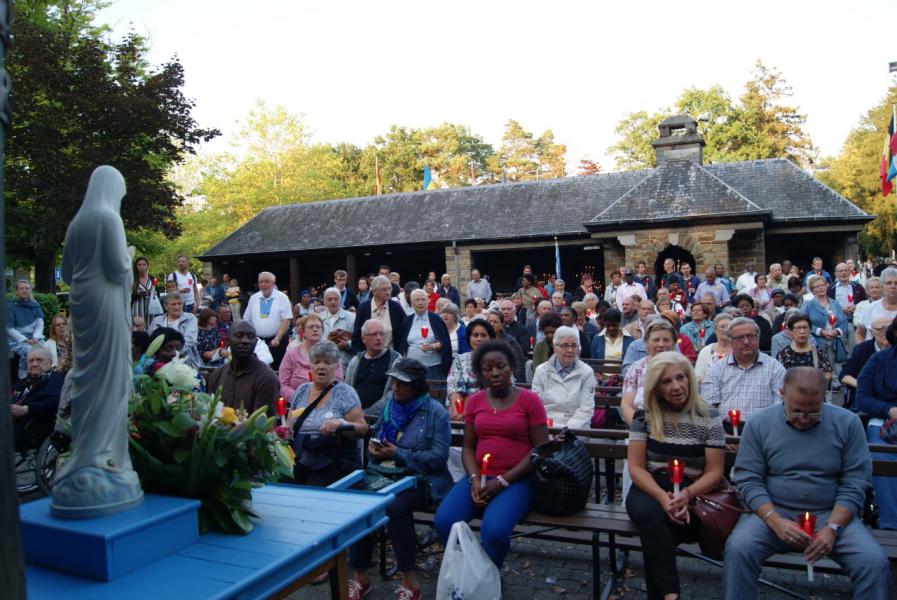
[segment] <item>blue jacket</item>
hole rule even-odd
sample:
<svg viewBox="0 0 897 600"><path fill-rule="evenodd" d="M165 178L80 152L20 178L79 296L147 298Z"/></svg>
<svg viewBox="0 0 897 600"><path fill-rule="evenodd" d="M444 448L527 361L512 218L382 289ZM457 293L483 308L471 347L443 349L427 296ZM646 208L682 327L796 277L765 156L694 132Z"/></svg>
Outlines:
<svg viewBox="0 0 897 600"><path fill-rule="evenodd" d="M361 328L364 323L371 318L371 301L369 300L360 305L357 310L352 339L352 352L356 354L365 350L361 337ZM388 307L392 329L393 342L393 346L396 346L399 332L406 315L400 304L394 300L388 300Z"/></svg>
<svg viewBox="0 0 897 600"><path fill-rule="evenodd" d="M856 394L857 408L873 417L888 419L888 410L897 405L897 347L890 348L873 354L868 360L859 375Z"/></svg>
<svg viewBox="0 0 897 600"><path fill-rule="evenodd" d="M440 285L436 291L439 296L443 298L447 298L457 306L461 305L460 299L460 295L457 289L453 286L449 286L448 290L446 290Z"/></svg>
<svg viewBox="0 0 897 600"><path fill-rule="evenodd" d="M592 338L591 347L591 354L590 358L599 359L605 359L605 336L599 333ZM624 357L630 345L635 339L631 336L623 334L623 343L622 352Z"/></svg>
<svg viewBox="0 0 897 600"><path fill-rule="evenodd" d="M396 465L405 468L412 474L424 477L429 484L433 501L439 501L444 497L453 484L447 465L451 440L451 431L448 411L438 402L432 399L419 410L405 427L398 441L395 457ZM374 436L379 438L383 427L383 416L381 412L374 426ZM390 400L394 401L390 392Z"/></svg>
<svg viewBox="0 0 897 600"><path fill-rule="evenodd" d="M468 343L466 337L466 327L464 323L459 323L457 332L458 340L458 355L466 353L471 351Z"/></svg>
<svg viewBox="0 0 897 600"><path fill-rule="evenodd" d="M12 328L17 328L29 325L38 319L45 319L44 315L39 303L34 300L29 299L24 301L14 300L7 302L6 307L6 326Z"/></svg>
<svg viewBox="0 0 897 600"><path fill-rule="evenodd" d="M815 297L804 303L800 310L811 319L812 334L818 345L828 340L818 334L819 330L824 330L828 324L828 312ZM837 301L831 301L829 304L836 317L834 328L840 329L842 333L842 339L848 335L848 322L844 313Z"/></svg>
<svg viewBox="0 0 897 600"><path fill-rule="evenodd" d="M443 372L447 375L450 371L454 356L452 351L450 338L447 327L440 316L432 312L428 312L429 321L433 333L441 345L441 367ZM395 338L395 348L401 355L406 356L408 349L408 337L414 320L415 314L413 313L405 317L398 334Z"/></svg>

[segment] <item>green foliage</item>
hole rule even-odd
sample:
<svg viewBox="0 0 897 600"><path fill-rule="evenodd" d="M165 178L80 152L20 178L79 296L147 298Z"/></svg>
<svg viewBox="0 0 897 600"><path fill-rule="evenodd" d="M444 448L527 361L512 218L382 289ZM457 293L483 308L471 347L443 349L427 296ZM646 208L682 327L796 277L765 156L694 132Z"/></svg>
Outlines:
<svg viewBox="0 0 897 600"><path fill-rule="evenodd" d="M227 533L243 534L252 530L251 489L292 474L293 460L285 442L278 437L273 428L275 419L266 417L264 407L251 414L222 407L219 397L196 392L189 388L170 384L161 368L154 377L139 375L135 377L135 394L130 401L130 456L144 491L201 500L200 528L204 532L216 527ZM166 368L174 367L195 372L185 365L168 364ZM171 379L181 379L181 372Z"/></svg>
<svg viewBox="0 0 897 600"><path fill-rule="evenodd" d="M849 133L839 155L822 160L823 169L819 174L819 179L877 218L866 226L865 232L859 238L861 249L866 256L884 256L897 246L897 208L893 193L888 198L882 195L879 174L883 145L887 137L887 129L892 110L892 105L897 104L897 86L891 86L881 101L871 108L861 118L858 125Z"/></svg>
<svg viewBox="0 0 897 600"><path fill-rule="evenodd" d="M14 3L15 38L7 62L14 86L11 99L16 116L10 129L5 164L7 216L7 249L13 257L34 259L36 288L53 291L53 267L68 224L79 207L91 172L97 166L110 163L121 171L127 183L128 193L122 204L122 217L128 228L150 227L174 238L180 230L174 211L184 200L164 176L169 166L179 161L200 143L218 135L218 131L199 129L190 115L193 104L183 96L184 72L176 58L158 67L151 67L145 59L147 49L143 38L133 32L117 43L109 42L104 31L90 25L101 3L90 0L56 0Z"/></svg>
<svg viewBox="0 0 897 600"><path fill-rule="evenodd" d="M500 157L499 174L508 181L523 181L548 178L557 178L565 176L565 163L566 146L555 143L552 131L547 129L540 137L536 138L533 133L526 131L517 120L512 119L507 122L499 153Z"/></svg>
<svg viewBox="0 0 897 600"><path fill-rule="evenodd" d="M745 90L738 103L734 102L720 86L713 86L705 90L694 88L684 89L673 108L664 108L652 114L645 111L629 113L618 124L615 130L620 139L607 150L614 155L617 167L624 170L636 170L655 166L655 154L651 143L658 138L658 126L661 121L674 114L686 114L698 121L698 131L705 139L704 159L708 162L724 162L770 158L787 158L802 166L812 163L817 151L803 129L805 118L797 109L783 102L793 94L779 71L768 68L758 61L751 79L745 83Z"/></svg>
<svg viewBox="0 0 897 600"><path fill-rule="evenodd" d="M45 339L49 339L49 332L52 319L61 311L61 304L58 297L54 294L49 294L33 292L34 299L38 302L44 315L44 327L43 331ZM13 301L13 293L6 293L6 303Z"/></svg>

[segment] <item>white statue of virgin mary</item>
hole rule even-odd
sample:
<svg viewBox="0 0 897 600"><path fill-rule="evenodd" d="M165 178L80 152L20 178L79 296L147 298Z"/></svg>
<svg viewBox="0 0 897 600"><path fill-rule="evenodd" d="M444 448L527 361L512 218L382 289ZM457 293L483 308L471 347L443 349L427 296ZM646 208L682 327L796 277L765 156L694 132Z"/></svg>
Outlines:
<svg viewBox="0 0 897 600"><path fill-rule="evenodd" d="M120 209L126 189L122 175L112 166L100 166L92 173L82 206L68 228L63 251L62 272L64 281L70 285L70 306L73 340L73 366L67 375L62 398L71 402L72 416L72 456L55 478L52 490L51 513L66 518L89 518L121 511L142 503L143 496L138 477L132 467L128 451L128 400L132 391L130 290L133 276Z"/></svg>

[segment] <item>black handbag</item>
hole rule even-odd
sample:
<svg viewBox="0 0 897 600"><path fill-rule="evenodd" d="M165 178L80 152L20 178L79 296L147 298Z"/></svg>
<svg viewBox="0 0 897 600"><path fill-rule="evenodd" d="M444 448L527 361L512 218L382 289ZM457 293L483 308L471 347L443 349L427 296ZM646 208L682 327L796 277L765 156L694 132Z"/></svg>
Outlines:
<svg viewBox="0 0 897 600"><path fill-rule="evenodd" d="M573 514L583 509L590 495L594 474L592 461L586 446L572 433L565 427L557 437L531 450L531 460L535 467L534 482L533 509L543 514L555 516L565 516Z"/></svg>

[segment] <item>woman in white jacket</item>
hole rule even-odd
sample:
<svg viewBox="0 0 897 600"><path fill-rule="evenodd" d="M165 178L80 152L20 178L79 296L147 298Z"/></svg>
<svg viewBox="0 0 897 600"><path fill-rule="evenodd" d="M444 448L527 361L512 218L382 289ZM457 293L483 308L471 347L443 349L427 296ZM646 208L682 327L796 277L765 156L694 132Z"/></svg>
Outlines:
<svg viewBox="0 0 897 600"><path fill-rule="evenodd" d="M546 362L538 366L535 372L531 389L538 394L542 400L548 417L555 427L589 428L595 407L594 395L596 380L593 369L579 359L580 351L580 339L578 330L572 327L562 326L555 331L553 341L554 355Z"/></svg>

